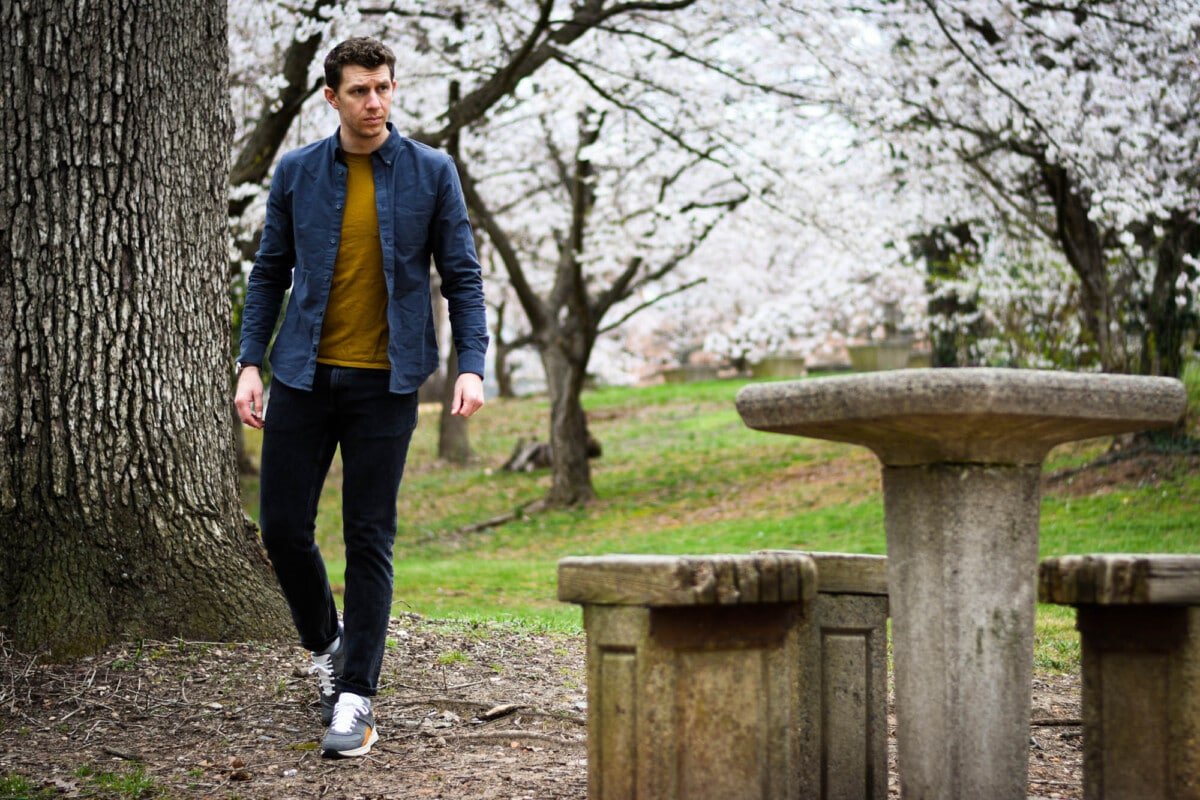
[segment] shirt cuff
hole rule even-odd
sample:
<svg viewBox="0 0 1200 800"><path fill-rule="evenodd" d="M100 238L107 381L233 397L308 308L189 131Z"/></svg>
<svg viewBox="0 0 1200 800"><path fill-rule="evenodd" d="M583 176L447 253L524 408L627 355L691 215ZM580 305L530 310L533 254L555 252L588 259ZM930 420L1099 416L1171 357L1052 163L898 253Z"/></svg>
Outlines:
<svg viewBox="0 0 1200 800"><path fill-rule="evenodd" d="M473 373L483 378L485 365L485 353L477 351L468 351L458 353L458 368L460 373Z"/></svg>

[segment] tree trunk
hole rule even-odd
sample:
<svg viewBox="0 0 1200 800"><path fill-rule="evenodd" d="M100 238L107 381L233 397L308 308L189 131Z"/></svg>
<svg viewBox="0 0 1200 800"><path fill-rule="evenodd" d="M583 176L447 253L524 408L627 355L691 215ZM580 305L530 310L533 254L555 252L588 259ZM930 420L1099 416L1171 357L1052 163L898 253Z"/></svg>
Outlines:
<svg viewBox="0 0 1200 800"><path fill-rule="evenodd" d="M558 507L583 505L596 496L591 483L587 449L588 433L586 417L580 402L587 360L572 359L559 345L551 344L540 348L546 374L551 407L550 442L553 454L552 483L545 499L547 506Z"/></svg>
<svg viewBox="0 0 1200 800"><path fill-rule="evenodd" d="M439 333L439 339L443 336L450 340L449 351L441 373L442 378L436 399L441 405L439 420L438 457L451 463L464 464L469 460L471 452L468 419L450 414L458 370L457 354L453 344L447 304L440 292L440 275L433 269L431 276L432 310Z"/></svg>
<svg viewBox="0 0 1200 800"><path fill-rule="evenodd" d="M509 361L509 357L513 349L504 337L505 329L505 317L508 306L506 302L502 301L495 307L494 316L494 333L491 340L492 345L494 372L498 390L498 396L502 398L515 398L515 393L512 376L512 367Z"/></svg>
<svg viewBox="0 0 1200 800"><path fill-rule="evenodd" d="M468 421L465 417L451 415L451 411L458 371L458 361L456 349L451 344L446 363L446 379L443 385L443 393L439 429L438 458L456 464L467 464L471 455Z"/></svg>
<svg viewBox="0 0 1200 800"><path fill-rule="evenodd" d="M515 398L515 388L513 384L512 367L509 361L511 350L506 343L497 336L493 338L494 371L498 389L498 396L502 398Z"/></svg>
<svg viewBox="0 0 1200 800"><path fill-rule="evenodd" d="M1183 370L1183 346L1186 330L1196 322L1193 297L1183 308L1176 301L1176 284L1181 275L1190 270L1184 258L1200 255L1200 223L1177 211L1165 226L1166 230L1157 245L1155 272L1151 292L1146 305L1146 324L1143 335L1142 360L1142 374L1180 378Z"/></svg>
<svg viewBox="0 0 1200 800"><path fill-rule="evenodd" d="M1057 236L1069 263L1080 279L1082 315L1085 330L1091 335L1104 372L1119 372L1124 370L1123 360L1116 346L1112 330L1115 304L1112 295L1107 261L1098 227L1088 216L1089 207L1068 172L1057 165L1043 164L1041 168L1044 185L1055 206Z"/></svg>
<svg viewBox="0 0 1200 800"><path fill-rule="evenodd" d="M977 302L971 297L961 298L957 291L937 293L938 288L946 282L960 278L965 264L977 260L977 243L972 235L969 223L960 223L953 225L939 226L927 233L912 237L911 244L926 262L926 291L929 298L927 305L932 366L939 368L965 366L968 361L969 343L979 336L978 330L961 328L958 319L960 315L973 314L977 309Z"/></svg>
<svg viewBox="0 0 1200 800"><path fill-rule="evenodd" d="M0 560L0 616L20 648L49 648L57 658L92 651L118 636L242 639L288 634L286 610L254 531L240 511L235 460L229 437L227 352L229 312L225 239L229 135L225 4L217 0L156 2L43 0L37 3L4 3L0 12L0 60L6 91L0 94L4 173L0 203L0 327L11 339L0 351Z"/></svg>

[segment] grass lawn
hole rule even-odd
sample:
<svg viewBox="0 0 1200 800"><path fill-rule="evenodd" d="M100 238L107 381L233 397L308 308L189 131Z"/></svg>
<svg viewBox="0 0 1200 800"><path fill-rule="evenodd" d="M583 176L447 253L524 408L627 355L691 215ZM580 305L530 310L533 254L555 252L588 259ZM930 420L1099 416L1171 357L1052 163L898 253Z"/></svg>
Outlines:
<svg viewBox="0 0 1200 800"><path fill-rule="evenodd" d="M400 519L395 548L395 609L436 617L500 619L540 628L579 630L579 610L555 601L555 562L563 556L611 553L712 553L779 547L864 553L885 553L879 470L875 457L863 448L751 431L742 424L734 408L734 396L744 381L722 381L696 384L600 389L583 397L593 433L603 446L604 455L591 463L598 500L585 509L542 513L474 534L461 534L462 527L491 518L542 496L548 484L548 473L514 475L498 470L520 437L546 437L548 406L544 399L494 400L470 423L475 462L461 469L436 460L436 408L430 407L414 438L399 505ZM1050 491L1042 503L1041 551L1044 556L1077 552L1200 552L1200 473L1182 471L1151 484L1120 484L1083 497ZM1078 664L1079 646L1070 609L1039 608L1037 664L1045 669L1074 669ZM320 505L316 531L336 590L345 569L340 532L340 467L336 459ZM1079 466L1106 450L1107 440L1067 445L1052 452L1047 469ZM257 481L243 483L248 513L257 516ZM260 439L247 429L247 448L256 453Z"/></svg>

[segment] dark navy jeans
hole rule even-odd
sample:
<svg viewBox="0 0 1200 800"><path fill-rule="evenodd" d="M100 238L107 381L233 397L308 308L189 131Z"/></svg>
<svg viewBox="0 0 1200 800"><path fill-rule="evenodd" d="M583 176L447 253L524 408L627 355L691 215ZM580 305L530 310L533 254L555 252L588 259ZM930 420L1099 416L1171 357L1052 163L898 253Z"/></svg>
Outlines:
<svg viewBox="0 0 1200 800"><path fill-rule="evenodd" d="M346 565L343 616L346 666L335 690L374 697L380 672L393 593L392 550L397 521L397 495L417 414L417 393L394 394L389 391L389 371L319 365L311 392L272 382L263 435L260 489L260 524L264 543L288 603L302 645L313 652L327 648L337 636L337 613L323 560L315 541L315 519L323 484L336 448L340 447L343 470L343 532Z"/></svg>

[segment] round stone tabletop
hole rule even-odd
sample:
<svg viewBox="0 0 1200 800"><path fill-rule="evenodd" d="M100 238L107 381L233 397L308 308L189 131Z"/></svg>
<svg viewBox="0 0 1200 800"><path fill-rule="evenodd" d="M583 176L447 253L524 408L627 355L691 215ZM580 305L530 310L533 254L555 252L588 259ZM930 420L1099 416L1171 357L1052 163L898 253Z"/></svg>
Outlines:
<svg viewBox="0 0 1200 800"><path fill-rule="evenodd" d="M860 444L871 448L885 465L900 466L946 462L1006 464L1039 464L1052 446L1068 441L1171 426L1183 416L1187 395L1181 381L1165 378L1010 369L964 368L900 370L746 386L737 394L737 408L746 424L754 429Z"/></svg>

